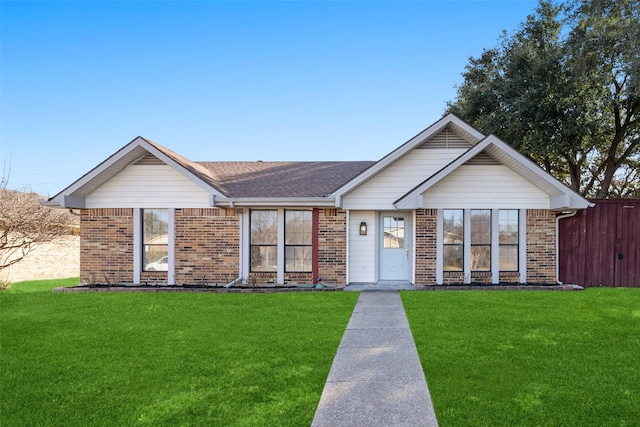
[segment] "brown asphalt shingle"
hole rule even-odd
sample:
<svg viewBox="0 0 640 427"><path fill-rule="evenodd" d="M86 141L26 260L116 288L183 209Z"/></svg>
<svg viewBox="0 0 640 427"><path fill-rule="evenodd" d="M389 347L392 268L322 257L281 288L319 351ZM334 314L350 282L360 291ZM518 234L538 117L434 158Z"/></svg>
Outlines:
<svg viewBox="0 0 640 427"><path fill-rule="evenodd" d="M218 189L229 197L323 197L340 187L375 163L370 161L337 161L335 162L195 162L207 170L210 176L215 182Z"/></svg>

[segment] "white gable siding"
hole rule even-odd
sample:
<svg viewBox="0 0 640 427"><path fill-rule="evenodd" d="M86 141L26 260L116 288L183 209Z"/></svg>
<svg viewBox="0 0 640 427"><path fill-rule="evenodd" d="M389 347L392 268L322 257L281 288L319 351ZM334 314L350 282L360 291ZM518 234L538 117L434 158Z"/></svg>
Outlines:
<svg viewBox="0 0 640 427"><path fill-rule="evenodd" d="M209 197L207 192L168 165L129 165L119 173L88 195L85 200L85 207L90 208L156 208L179 207L209 207Z"/></svg>
<svg viewBox="0 0 640 427"><path fill-rule="evenodd" d="M376 278L375 274L376 270L375 266L377 225L375 212L367 211L350 211L349 216L349 275L348 279L350 283L370 283L375 282ZM367 235L363 236L359 235L359 226L362 221L367 222Z"/></svg>
<svg viewBox="0 0 640 427"><path fill-rule="evenodd" d="M462 165L457 169L430 188L423 194L423 207L428 208L482 208L549 209L550 199L548 195L507 167L500 165Z"/></svg>
<svg viewBox="0 0 640 427"><path fill-rule="evenodd" d="M465 152L467 150L458 148L452 149L435 148L431 149L415 149L344 197L342 206L346 209L361 209L394 210L393 202Z"/></svg>

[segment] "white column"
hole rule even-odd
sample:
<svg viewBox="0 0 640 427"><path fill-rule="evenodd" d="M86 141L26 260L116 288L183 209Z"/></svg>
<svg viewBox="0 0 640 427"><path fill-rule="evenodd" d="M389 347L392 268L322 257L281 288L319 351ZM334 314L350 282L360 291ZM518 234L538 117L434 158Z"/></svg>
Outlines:
<svg viewBox="0 0 640 427"><path fill-rule="evenodd" d="M141 283L142 255L142 227L141 208L133 208L133 223L134 227L133 232L133 283L137 285Z"/></svg>
<svg viewBox="0 0 640 427"><path fill-rule="evenodd" d="M491 262L492 284L499 284L500 280L499 273L499 209L492 209L491 218Z"/></svg>
<svg viewBox="0 0 640 427"><path fill-rule="evenodd" d="M284 285L285 259L285 214L283 208L279 208L277 211L278 230L277 243L277 284Z"/></svg>
<svg viewBox="0 0 640 427"><path fill-rule="evenodd" d="M518 235L519 239L518 244L519 244L518 249L519 252L518 257L520 277L520 283L527 283L527 252L526 227L527 209L519 209L519 231Z"/></svg>
<svg viewBox="0 0 640 427"><path fill-rule="evenodd" d="M437 212L436 235L436 285L443 285L443 236L444 230L443 209L438 209Z"/></svg>
<svg viewBox="0 0 640 427"><path fill-rule="evenodd" d="M467 284L471 283L471 220L470 209L464 209L464 215L463 219L464 223L464 237L463 254L464 263L463 267L464 273L464 283Z"/></svg>
<svg viewBox="0 0 640 427"><path fill-rule="evenodd" d="M168 275L167 280L169 285L175 284L175 218L175 209L171 207L168 211Z"/></svg>

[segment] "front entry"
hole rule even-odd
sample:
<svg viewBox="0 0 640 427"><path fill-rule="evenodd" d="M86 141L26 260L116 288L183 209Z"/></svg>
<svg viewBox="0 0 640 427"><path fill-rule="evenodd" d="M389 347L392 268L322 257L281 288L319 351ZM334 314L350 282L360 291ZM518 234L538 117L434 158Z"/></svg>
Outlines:
<svg viewBox="0 0 640 427"><path fill-rule="evenodd" d="M390 213L381 213L379 224L379 281L399 281L408 282L410 279L410 245L411 241L410 236L410 214L405 212L394 212Z"/></svg>

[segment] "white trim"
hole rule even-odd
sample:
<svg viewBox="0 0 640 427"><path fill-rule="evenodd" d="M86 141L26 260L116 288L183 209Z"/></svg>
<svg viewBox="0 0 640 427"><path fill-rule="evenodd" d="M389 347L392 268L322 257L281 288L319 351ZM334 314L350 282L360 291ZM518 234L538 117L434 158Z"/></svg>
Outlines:
<svg viewBox="0 0 640 427"><path fill-rule="evenodd" d="M245 207L253 208L278 207L285 207L289 209L316 207L335 207L336 204L334 198L324 197L265 197L243 198L235 198L215 197L215 206L222 206Z"/></svg>
<svg viewBox="0 0 640 427"><path fill-rule="evenodd" d="M168 211L168 261L167 282L170 286L176 284L175 279L175 243L176 239L175 212L175 208L169 208Z"/></svg>
<svg viewBox="0 0 640 427"><path fill-rule="evenodd" d="M133 284L138 285L141 283L142 257L142 208L133 208L133 257Z"/></svg>
<svg viewBox="0 0 640 427"><path fill-rule="evenodd" d="M500 280L499 255L499 213L500 209L491 209L491 270L492 284L499 284Z"/></svg>
<svg viewBox="0 0 640 427"><path fill-rule="evenodd" d="M250 257L248 254L250 232L249 231L249 223L248 219L249 215L245 215L244 211L235 210L239 216L239 249L238 253L239 259L239 266L238 277L242 278L242 284L248 284L248 274L250 266Z"/></svg>
<svg viewBox="0 0 640 427"><path fill-rule="evenodd" d="M443 269L443 259L444 255L443 250L444 243L443 245L444 224L443 213L444 209L437 209L436 236L436 285L443 285L444 283L443 276L444 278Z"/></svg>
<svg viewBox="0 0 640 427"><path fill-rule="evenodd" d="M416 238L417 231L416 227L417 217L417 211L413 209L412 214L412 225L411 229L412 231L412 235L410 253L409 260L411 263L411 283L415 284L416 280L416 258L417 236Z"/></svg>
<svg viewBox="0 0 640 427"><path fill-rule="evenodd" d="M478 141L485 137L484 135L467 123L455 115L450 113L445 116L427 128L393 151L350 181L328 196L335 197L336 207L341 207L342 203L342 197L392 164L426 140L439 132L448 125L451 124L459 128L462 132L466 133L473 139Z"/></svg>
<svg viewBox="0 0 640 427"><path fill-rule="evenodd" d="M526 236L527 224L526 218L527 218L527 209L519 209L519 238L518 245L519 250L518 259L519 264L518 266L520 274L520 278L519 282L523 284L527 282L527 240Z"/></svg>
<svg viewBox="0 0 640 427"><path fill-rule="evenodd" d="M583 209L592 205L590 202L556 179L533 162L494 135L490 135L468 150L458 158L399 198L394 202L394 206L398 209L414 208L420 205L419 199L423 198L425 192L469 160L484 150L501 164L507 167L527 180L550 196L550 209L571 208Z"/></svg>
<svg viewBox="0 0 640 427"><path fill-rule="evenodd" d="M211 195L223 197L222 193L167 155L153 144L139 136L126 145L56 195L41 204L42 205L79 208L83 206L85 196L109 180L129 165L148 154L152 154L158 158ZM73 206L66 206L67 202ZM160 147L165 148L157 144Z"/></svg>
<svg viewBox="0 0 640 427"><path fill-rule="evenodd" d="M351 241L350 234L350 210L346 210L346 225L345 230L346 236L346 250L345 261L346 265L345 284L350 284L350 241Z"/></svg>
<svg viewBox="0 0 640 427"><path fill-rule="evenodd" d="M464 276L463 283L467 284L471 284L471 261L470 263L471 255L471 215L470 213L471 209L464 209L463 212L463 256L463 266Z"/></svg>
<svg viewBox="0 0 640 427"><path fill-rule="evenodd" d="M277 240L277 271L276 278L277 284L281 285L284 284L285 270L285 208L277 208L277 229L278 233Z"/></svg>

